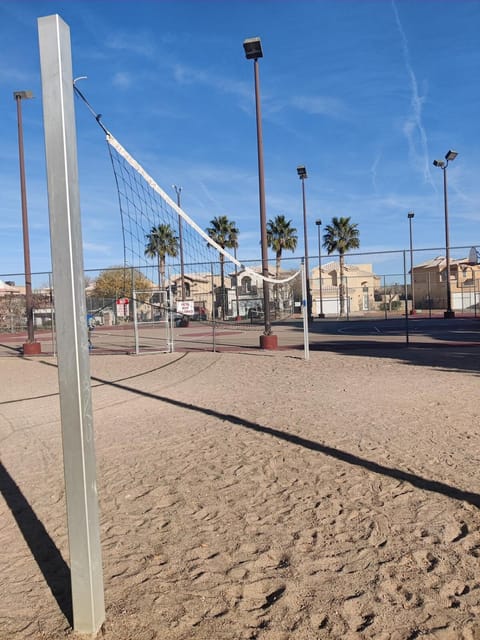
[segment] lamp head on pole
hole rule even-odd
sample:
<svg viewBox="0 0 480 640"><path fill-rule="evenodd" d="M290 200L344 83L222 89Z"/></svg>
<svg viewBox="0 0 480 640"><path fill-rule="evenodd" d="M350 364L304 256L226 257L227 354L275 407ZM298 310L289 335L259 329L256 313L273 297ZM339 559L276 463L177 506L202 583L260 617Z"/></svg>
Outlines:
<svg viewBox="0 0 480 640"><path fill-rule="evenodd" d="M317 219L315 222L315 223L317 226L321 226L322 222L320 219Z"/></svg>
<svg viewBox="0 0 480 640"><path fill-rule="evenodd" d="M308 177L307 172L305 166L298 166L297 168L297 172L300 179L302 180Z"/></svg>
<svg viewBox="0 0 480 640"><path fill-rule="evenodd" d="M447 161L448 162L452 161L458 156L458 152L457 152L453 150L449 150L445 156L445 158Z"/></svg>
<svg viewBox="0 0 480 640"><path fill-rule="evenodd" d="M434 160L433 163L434 166L441 168L445 168L445 162L441 160Z"/></svg>
<svg viewBox="0 0 480 640"><path fill-rule="evenodd" d="M414 218L414 214L415 215L413 211L409 211L407 215L408 215L408 219L410 219Z"/></svg>
<svg viewBox="0 0 480 640"><path fill-rule="evenodd" d="M24 99L29 99L33 98L33 92L31 91L15 91L13 94L15 100Z"/></svg>
<svg viewBox="0 0 480 640"><path fill-rule="evenodd" d="M247 59L252 59L256 60L263 57L263 52L260 37L254 37L244 40L243 45L245 53Z"/></svg>

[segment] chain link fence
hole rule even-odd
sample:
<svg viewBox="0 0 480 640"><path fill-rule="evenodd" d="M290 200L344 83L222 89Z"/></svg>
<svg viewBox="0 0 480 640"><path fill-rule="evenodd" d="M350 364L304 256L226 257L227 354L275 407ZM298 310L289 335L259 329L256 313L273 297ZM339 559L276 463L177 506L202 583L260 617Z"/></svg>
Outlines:
<svg viewBox="0 0 480 640"><path fill-rule="evenodd" d="M151 276L151 266L86 270L86 322L90 330L93 353L136 353L167 352L184 349L258 348L258 337L265 328L264 290L259 262L244 263L250 268L229 271L221 277L219 262L212 262L199 265L185 265L181 275L179 265L170 266L162 290ZM307 301L303 301L300 275L287 283L268 285L269 315L275 331L287 327L290 332L287 344L302 343L301 324L302 303L307 304L311 323L310 340L333 339L332 322L393 320L408 316L416 320L443 317L450 304L456 318L476 318L479 314L480 296L480 268L469 247L453 247L450 252L450 264L448 269L441 248L347 253L342 259L339 255L310 257ZM0 332L5 343L16 338L21 342L26 330L25 278L23 274L0 274ZM31 284L35 337L44 344L43 352L55 352L54 288L51 273L33 273ZM283 279L300 268L299 257L283 257L280 266L272 261L269 265L269 273Z"/></svg>

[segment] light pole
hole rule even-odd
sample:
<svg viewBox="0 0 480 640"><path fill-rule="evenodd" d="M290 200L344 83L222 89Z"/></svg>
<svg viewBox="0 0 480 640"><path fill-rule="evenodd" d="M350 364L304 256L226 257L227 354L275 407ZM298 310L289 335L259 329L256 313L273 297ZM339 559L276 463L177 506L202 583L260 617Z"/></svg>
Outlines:
<svg viewBox="0 0 480 640"><path fill-rule="evenodd" d="M303 215L304 237L305 268L307 289L307 312L309 324L313 321L312 310L312 298L310 284L308 248L307 219L306 208L305 185L305 179L308 178L307 172L305 166L297 166L297 172L302 184L302 193Z"/></svg>
<svg viewBox="0 0 480 640"><path fill-rule="evenodd" d="M320 311L318 315L319 318L325 318L325 314L323 312L323 306L322 283L322 278L321 245L321 226L322 222L321 219L317 219L315 223L317 227L318 233L318 247L319 269L319 289L320 307Z"/></svg>
<svg viewBox="0 0 480 640"><path fill-rule="evenodd" d="M433 162L434 166L441 168L443 172L444 190L444 207L445 229L446 255L447 300L447 309L444 313L445 318L455 318L455 313L452 309L450 273L450 249L449 234L448 211L447 184L447 169L449 162L454 160L458 155L457 151L449 150L445 156L446 162L439 160L434 160Z"/></svg>
<svg viewBox="0 0 480 640"><path fill-rule="evenodd" d="M259 70L258 59L263 57L261 42L260 37L255 37L244 40L243 45L247 60L254 59L254 73L256 116L259 189L260 213L261 248L262 258L262 271L264 278L268 278L268 250L266 224L266 206L264 176L263 142L261 113ZM277 349L277 337L272 334L270 315L270 305L268 284L264 279L263 286L264 322L264 333L260 338L260 346L265 349Z"/></svg>
<svg viewBox="0 0 480 640"><path fill-rule="evenodd" d="M410 254L410 262L411 284L411 297L412 301L411 314L415 315L416 311L415 306L414 283L413 264L413 251L412 228L412 221L414 217L414 212L411 211L407 214L409 222L409 232Z"/></svg>
<svg viewBox="0 0 480 640"><path fill-rule="evenodd" d="M181 301L185 300L184 266L183 245L183 222L182 218L179 214L178 217L179 241L180 262L181 274ZM172 185L172 188L175 190L177 198L177 204L180 209L181 207L181 195L182 187L178 187L177 185Z"/></svg>
<svg viewBox="0 0 480 640"><path fill-rule="evenodd" d="M27 320L27 341L23 346L23 351L24 355L40 354L41 350L41 343L35 342L34 331L32 284L30 258L29 237L27 204L24 154L22 112L21 103L23 99L30 99L34 97L31 91L17 91L13 93L17 108L18 138L20 176L22 219L24 258L25 282L26 316Z"/></svg>

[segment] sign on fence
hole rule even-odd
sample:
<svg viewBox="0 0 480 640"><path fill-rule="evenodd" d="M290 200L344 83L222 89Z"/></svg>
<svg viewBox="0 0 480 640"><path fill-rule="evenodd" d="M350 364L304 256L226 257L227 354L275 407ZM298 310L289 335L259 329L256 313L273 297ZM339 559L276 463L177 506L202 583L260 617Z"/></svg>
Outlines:
<svg viewBox="0 0 480 640"><path fill-rule="evenodd" d="M129 299L127 298L121 298L116 300L117 312L117 317L128 317L129 313Z"/></svg>
<svg viewBox="0 0 480 640"><path fill-rule="evenodd" d="M190 300L186 301L177 301L176 305L177 311L177 312L182 314L185 315L194 315L194 302L193 300Z"/></svg>

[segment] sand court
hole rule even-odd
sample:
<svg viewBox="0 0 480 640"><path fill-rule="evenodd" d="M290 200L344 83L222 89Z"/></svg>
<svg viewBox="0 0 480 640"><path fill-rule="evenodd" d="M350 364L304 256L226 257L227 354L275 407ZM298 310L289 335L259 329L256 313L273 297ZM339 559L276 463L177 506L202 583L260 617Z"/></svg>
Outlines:
<svg viewBox="0 0 480 640"><path fill-rule="evenodd" d="M452 348L365 353L312 352L307 363L298 352L202 353L91 357L91 366L107 620L101 637L119 640L165 638L171 640L365 638L404 640L411 638L479 638L480 483L478 476L480 425L478 402L478 348ZM3 359L0 404L1 461L0 542L5 550L1 559L0 638L40 638L50 640L71 637L68 554L56 359Z"/></svg>

